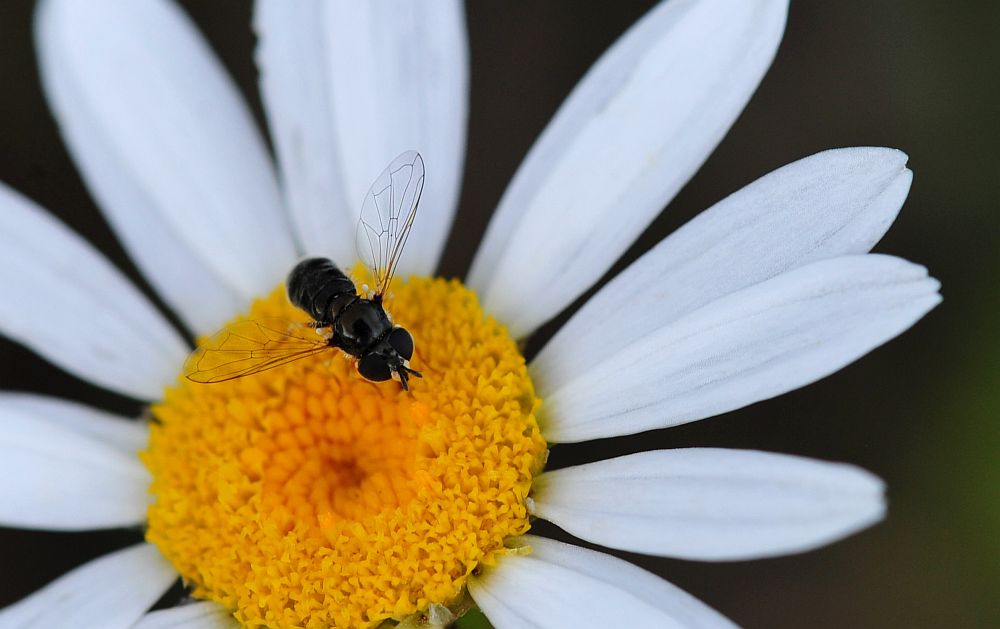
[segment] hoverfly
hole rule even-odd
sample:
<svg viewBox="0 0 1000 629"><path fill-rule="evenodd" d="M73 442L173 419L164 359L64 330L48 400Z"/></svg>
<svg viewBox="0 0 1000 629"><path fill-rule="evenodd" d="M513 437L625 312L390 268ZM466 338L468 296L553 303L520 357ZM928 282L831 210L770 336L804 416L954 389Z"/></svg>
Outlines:
<svg viewBox="0 0 1000 629"><path fill-rule="evenodd" d="M364 199L356 233L358 254L368 268L375 285L372 295L359 294L354 282L328 258L310 258L299 262L288 275L286 285L290 302L312 318L312 322L302 323L280 320L250 320L235 323L216 333L190 355L184 366L184 375L190 380L201 383L216 383L254 374L336 348L356 358L358 373L370 381L384 381L397 376L403 389L408 391L408 378L422 375L408 366L415 345L407 329L392 324L383 306L383 298L392 279L415 217L424 182L424 164L418 152L408 151L395 158L375 180Z"/></svg>

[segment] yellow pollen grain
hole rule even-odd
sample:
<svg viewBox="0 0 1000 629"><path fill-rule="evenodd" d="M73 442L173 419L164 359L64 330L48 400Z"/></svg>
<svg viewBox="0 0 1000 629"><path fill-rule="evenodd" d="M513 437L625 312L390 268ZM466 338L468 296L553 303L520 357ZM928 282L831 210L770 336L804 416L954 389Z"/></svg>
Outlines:
<svg viewBox="0 0 1000 629"><path fill-rule="evenodd" d="M219 601L250 627L372 627L389 618L400 619L436 603L446 605L460 597L470 572L505 553L504 540L527 532L529 525L525 504L533 476L541 470L547 448L535 421L539 403L518 348L501 325L484 315L473 292L456 281L418 278L395 283L385 305L396 323L409 329L417 344L411 366L423 373L423 379L412 379L409 394L397 382L371 383L359 377L352 361L335 350L252 376L217 384L197 384L181 379L152 410L156 418L143 460L154 476L147 539L157 545L199 597ZM305 320L279 289L253 304L247 317Z"/></svg>

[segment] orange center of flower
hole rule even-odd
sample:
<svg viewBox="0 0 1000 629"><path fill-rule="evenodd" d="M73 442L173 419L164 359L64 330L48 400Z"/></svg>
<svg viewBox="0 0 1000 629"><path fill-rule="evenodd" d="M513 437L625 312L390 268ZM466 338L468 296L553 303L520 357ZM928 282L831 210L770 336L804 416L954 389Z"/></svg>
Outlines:
<svg viewBox="0 0 1000 629"><path fill-rule="evenodd" d="M394 285L385 307L413 335L417 347L411 365L425 377L411 380L408 394L396 382L370 383L357 374L353 362L335 350L252 376L216 384L197 384L182 379L153 410L156 419L143 460L154 475L147 539L158 546L200 597L219 601L245 625L276 627L369 627L458 600L471 571L505 553L503 541L529 529L525 501L534 475L541 470L547 450L535 417L539 403L516 345L497 322L484 316L475 295L456 281L419 278ZM279 290L252 305L248 318L304 319Z"/></svg>

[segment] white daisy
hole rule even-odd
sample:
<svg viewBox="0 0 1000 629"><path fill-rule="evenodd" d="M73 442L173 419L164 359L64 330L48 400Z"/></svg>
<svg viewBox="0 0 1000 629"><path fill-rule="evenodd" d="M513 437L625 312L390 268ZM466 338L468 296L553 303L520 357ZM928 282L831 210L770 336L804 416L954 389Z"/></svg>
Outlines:
<svg viewBox="0 0 1000 629"><path fill-rule="evenodd" d="M772 397L822 378L899 334L939 302L938 285L920 265L868 252L894 221L912 180L902 152L876 147L826 151L777 170L717 203L651 250L597 292L526 367L515 345L595 283L697 169L741 111L774 57L784 27L787 1L672 0L659 5L620 38L579 83L524 161L500 202L465 286L422 277L434 270L455 208L463 158L467 95L467 54L462 7L456 3L257 3L261 89L279 163L277 174L235 86L182 12L166 1L45 0L37 13L37 40L45 88L71 153L117 234L152 286L199 336L240 315L289 311L277 286L302 253L353 261L353 222L371 176L402 149L420 149L429 171L419 218L389 307L415 331L418 365L429 369L410 394L364 382L342 362L307 361L224 385L197 385L177 380L188 346L124 276L79 237L17 193L0 187L0 331L81 379L153 403L155 426L48 397L0 395L0 525L67 532L147 524L149 541L88 562L0 613L0 626L203 627L232 623L374 625L388 618L442 623L474 602L497 627L732 626L718 613L655 576L609 555L525 534L533 514L582 539L614 549L699 560L749 559L814 549L870 525L884 515L882 482L858 468L763 452L714 449L655 450L542 474L546 445L616 436L695 421ZM206 602L146 613L180 573Z"/></svg>

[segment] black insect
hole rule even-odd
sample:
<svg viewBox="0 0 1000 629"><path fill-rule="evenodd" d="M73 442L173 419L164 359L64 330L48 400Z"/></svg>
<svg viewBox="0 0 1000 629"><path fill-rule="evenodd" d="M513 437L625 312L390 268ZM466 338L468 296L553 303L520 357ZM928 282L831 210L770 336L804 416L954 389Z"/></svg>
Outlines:
<svg viewBox="0 0 1000 629"><path fill-rule="evenodd" d="M281 320L247 320L230 325L214 335L190 355L184 366L185 377L197 383L215 383L250 375L335 348L358 359L357 368L361 375L370 381L385 381L396 375L405 391L410 376L422 377L420 373L408 367L414 348L412 336L405 328L393 325L383 306L383 297L387 291L414 220L424 181L423 160L417 152L409 151L395 158L375 181L366 196L357 228L358 253L369 269L375 289L370 295L359 293L354 282L328 258L309 258L298 263L289 274L287 284L289 301L313 318L309 323L298 323Z"/></svg>

